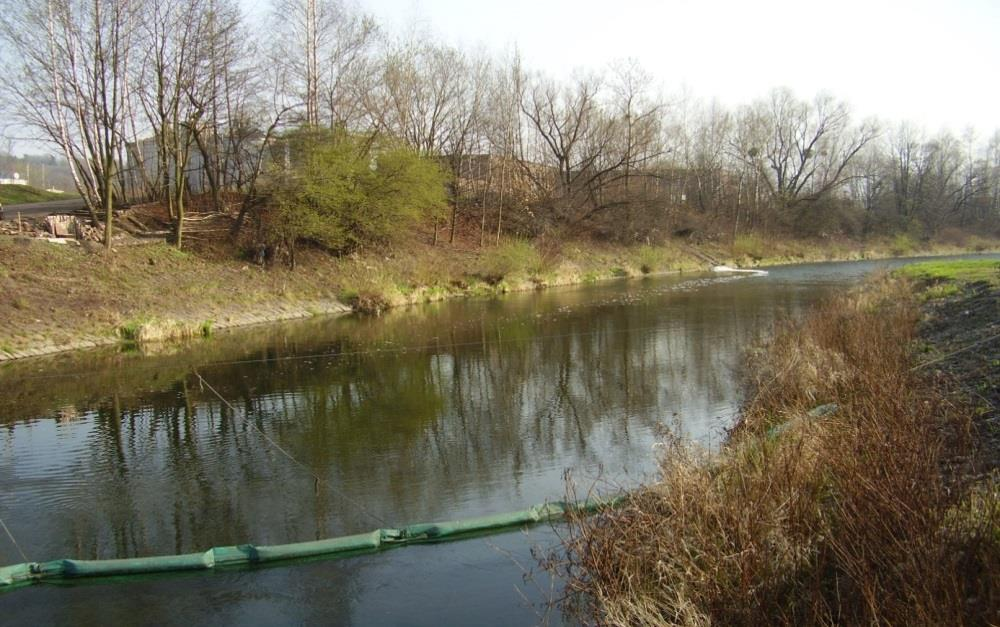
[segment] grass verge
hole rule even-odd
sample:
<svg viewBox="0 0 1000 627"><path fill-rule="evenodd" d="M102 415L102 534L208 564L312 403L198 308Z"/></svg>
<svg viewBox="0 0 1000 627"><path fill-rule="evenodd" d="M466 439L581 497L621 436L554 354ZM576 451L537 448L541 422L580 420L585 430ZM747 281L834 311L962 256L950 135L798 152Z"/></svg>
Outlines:
<svg viewBox="0 0 1000 627"><path fill-rule="evenodd" d="M75 194L71 194L46 191L25 185L0 185L0 203L5 204L19 204L71 199L75 197Z"/></svg>
<svg viewBox="0 0 1000 627"><path fill-rule="evenodd" d="M499 246L482 248L460 241L452 245L430 245L424 233L389 249L375 249L344 257L334 257L317 250L302 249L295 272L279 263L266 269L239 258L232 244L195 242L194 250L179 252L164 244L119 247L110 256L73 246L55 246L44 242L0 235L0 293L1 345L5 354L37 349L48 351L83 340L108 341L150 341L211 335L212 329L239 324L240 320L261 321L281 315L281 309L328 311L343 301L359 312L377 314L388 308L465 296L488 297L503 293L654 273L704 270L707 264L684 242L670 242L662 246L629 246L554 238L532 240L507 239ZM879 255L878 250L859 250L842 243L768 242L769 258L743 258L744 262L763 265L820 259L846 259ZM706 242L699 249L729 264L728 250ZM155 325L135 325L136 321L160 321ZM742 243L747 246L761 243L751 238Z"/></svg>
<svg viewBox="0 0 1000 627"><path fill-rule="evenodd" d="M968 282L983 281L995 285L1000 285L1000 261L987 259L978 260L942 261L929 261L908 265L896 271L898 275L926 283L933 284L943 282Z"/></svg>
<svg viewBox="0 0 1000 627"><path fill-rule="evenodd" d="M377 314L389 308L464 296L487 297L507 292L583 282L586 277L596 279L639 275L644 262L655 272L698 268L698 261L678 250L612 246L588 242L568 242L556 246L516 240L480 250L433 246L414 240L392 250L373 250L366 253L337 258L317 250L302 250L296 271L279 264L265 269L232 256L180 252L164 244L119 247L110 255L76 246L58 246L30 239L0 236L0 335L5 353L70 344L84 336L132 342L149 342L210 336L215 329L259 313L265 318L286 308L327 311L329 303L344 302L361 313Z"/></svg>
<svg viewBox="0 0 1000 627"><path fill-rule="evenodd" d="M973 471L972 411L915 368L911 345L919 317L919 302L908 280L884 278L862 290L836 298L800 323L782 323L771 342L749 356L748 400L723 450L711 455L677 438L668 438L663 450L661 482L631 493L625 507L598 517L573 519L561 551L547 563L568 577L566 604L586 621L614 625L905 624L990 624L1000 613L1000 484L995 476L978 477Z"/></svg>

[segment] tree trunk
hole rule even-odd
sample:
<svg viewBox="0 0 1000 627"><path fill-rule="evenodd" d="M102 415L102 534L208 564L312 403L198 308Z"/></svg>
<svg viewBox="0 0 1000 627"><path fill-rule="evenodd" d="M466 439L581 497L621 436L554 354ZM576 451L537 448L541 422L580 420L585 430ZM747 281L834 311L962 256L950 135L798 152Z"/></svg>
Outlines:
<svg viewBox="0 0 1000 627"><path fill-rule="evenodd" d="M104 169L104 174L103 205L105 216L105 230L104 237L106 251L111 252L113 228L113 191L114 169L113 159L108 159L108 163Z"/></svg>
<svg viewBox="0 0 1000 627"><path fill-rule="evenodd" d="M180 189L177 195L176 201L177 217L176 240L176 246L179 251L182 247L183 229L183 223L185 211L184 206L184 198L183 189Z"/></svg>
<svg viewBox="0 0 1000 627"><path fill-rule="evenodd" d="M498 210L498 222L496 240L497 245L499 246L501 237L502 224L503 206L504 187L506 168L506 157L501 165L499 197Z"/></svg>

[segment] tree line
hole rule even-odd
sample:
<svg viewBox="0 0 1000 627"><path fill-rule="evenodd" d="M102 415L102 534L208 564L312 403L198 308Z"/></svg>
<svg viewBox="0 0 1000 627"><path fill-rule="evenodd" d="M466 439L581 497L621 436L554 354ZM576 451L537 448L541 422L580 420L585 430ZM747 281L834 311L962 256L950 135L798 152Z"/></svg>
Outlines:
<svg viewBox="0 0 1000 627"><path fill-rule="evenodd" d="M438 181L422 170L410 178L421 182L411 201L432 204L435 234L455 239L457 226L475 225L484 244L503 235L583 234L624 242L660 240L676 232L775 233L815 236L905 232L924 237L949 227L995 228L1000 210L1000 130L985 139L972 133L931 135L910 125L855 119L846 103L824 93L808 100L780 88L751 103L733 108L688 97L664 97L648 72L633 61L616 61L604 69L559 78L525 68L518 54L462 50L419 32L394 36L359 8L333 0L273 0L267 20L251 22L235 0L45 0L31 4L0 0L5 113L59 148L95 223L103 222L109 246L115 205L136 198L164 202L179 246L195 173L213 209L235 213L233 233L237 237L249 221L276 223L272 211L296 224L313 224L325 215L295 216L290 177L275 174L309 161L288 155L290 147L317 146L300 140L303 129L324 130L337 147L324 153L329 161L354 168L367 159L375 169L379 146L404 147L416 157L436 163L448 175ZM441 212L436 194L429 202L426 185L442 185L448 193L449 212ZM372 203L355 203L353 220ZM281 222L283 237L300 232Z"/></svg>

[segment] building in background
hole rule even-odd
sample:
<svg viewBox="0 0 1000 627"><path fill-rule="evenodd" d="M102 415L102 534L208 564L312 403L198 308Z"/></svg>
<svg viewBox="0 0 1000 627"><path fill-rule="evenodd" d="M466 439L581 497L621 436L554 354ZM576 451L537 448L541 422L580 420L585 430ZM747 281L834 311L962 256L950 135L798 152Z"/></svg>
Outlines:
<svg viewBox="0 0 1000 627"><path fill-rule="evenodd" d="M0 176L0 185L21 185L26 186L30 184L26 178L21 178L19 172L15 172L9 177Z"/></svg>

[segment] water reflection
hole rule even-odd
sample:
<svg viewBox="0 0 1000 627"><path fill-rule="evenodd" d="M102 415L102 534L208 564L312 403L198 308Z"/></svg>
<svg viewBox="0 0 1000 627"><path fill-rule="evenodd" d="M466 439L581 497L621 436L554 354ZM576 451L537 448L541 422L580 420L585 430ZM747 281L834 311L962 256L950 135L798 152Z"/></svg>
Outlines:
<svg viewBox="0 0 1000 627"><path fill-rule="evenodd" d="M229 351L207 355L109 356L88 374L50 378L48 373L11 373L19 394L6 400L0 481L9 489L0 512L13 522L35 520L22 534L42 557L110 558L198 550L217 544L290 542L355 532L380 525L499 512L562 495L561 474L568 467L592 473L603 467L612 479L626 483L653 469L650 451L658 423L678 412L694 436L707 437L717 417L731 412L737 393L732 367L741 347L776 316L796 311L804 303L799 293L782 289L740 289L741 283L673 278L523 296L501 301L455 303L394 314L382 320L327 320L324 325L289 326L285 335L255 345L252 333L226 339ZM251 423L308 468L307 473L267 444ZM195 369L240 411L234 413L199 381ZM45 417L34 413L44 401L52 404ZM113 393L102 397L99 392L110 380Z"/></svg>
<svg viewBox="0 0 1000 627"><path fill-rule="evenodd" d="M677 414L690 436L711 439L734 413L741 392L734 371L744 347L781 317L796 315L837 286L871 269L870 263L776 270L771 276L712 279L680 277L620 282L509 297L502 300L455 302L395 312L381 319L328 319L243 331L154 355L96 352L0 368L0 486L0 513L34 561L60 557L105 558L188 552L222 544L295 542L426 520L459 518L514 509L563 495L563 470L572 467L582 477L603 476L627 486L654 471L653 445L659 425ZM321 567L352 608L306 599L302 620L340 621L367 614L381 586L378 564L399 564L413 558L379 556ZM0 563L22 561L10 542L0 542ZM199 381L196 371L239 410L234 412ZM266 443L261 431L306 467L302 469ZM449 548L460 562L482 547ZM233 592L239 608L256 604L246 594ZM224 597L236 580L214 579ZM302 577L281 571L267 575L268 581ZM261 592L272 609L281 600Z"/></svg>

